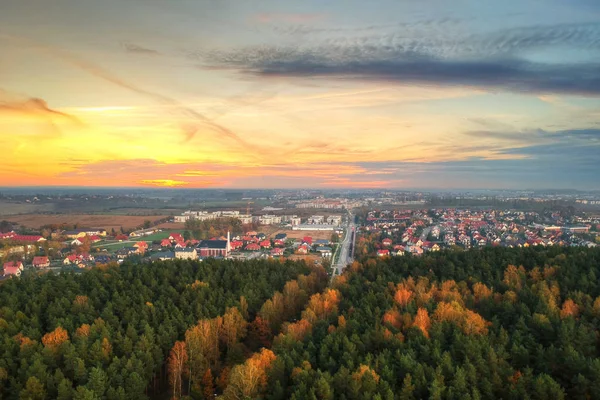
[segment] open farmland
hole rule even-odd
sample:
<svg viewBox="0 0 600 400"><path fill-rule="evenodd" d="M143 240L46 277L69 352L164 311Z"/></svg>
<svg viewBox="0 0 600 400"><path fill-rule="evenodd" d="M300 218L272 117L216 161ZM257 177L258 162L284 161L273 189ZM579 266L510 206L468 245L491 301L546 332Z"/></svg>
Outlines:
<svg viewBox="0 0 600 400"><path fill-rule="evenodd" d="M40 214L26 214L20 215L9 216L5 218L11 222L34 229L38 229L42 226L52 224L76 224L81 227L103 228L110 232L112 228L118 231L122 227L125 229L132 229L142 225L146 220L155 221L167 217L163 215L151 216L106 215L102 214L95 215L77 214L56 214L52 215Z"/></svg>

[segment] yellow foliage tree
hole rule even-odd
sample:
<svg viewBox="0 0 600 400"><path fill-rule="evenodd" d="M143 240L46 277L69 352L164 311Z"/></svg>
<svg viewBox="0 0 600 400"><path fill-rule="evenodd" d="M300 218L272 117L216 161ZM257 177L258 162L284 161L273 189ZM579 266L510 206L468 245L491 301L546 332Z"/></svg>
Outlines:
<svg viewBox="0 0 600 400"><path fill-rule="evenodd" d="M229 384L223 394L224 399L229 400L235 400L247 398L257 398L264 393L267 385L267 373L272 363L277 358L271 350L263 348L260 353L256 353L243 364L235 366L232 370L229 380Z"/></svg>

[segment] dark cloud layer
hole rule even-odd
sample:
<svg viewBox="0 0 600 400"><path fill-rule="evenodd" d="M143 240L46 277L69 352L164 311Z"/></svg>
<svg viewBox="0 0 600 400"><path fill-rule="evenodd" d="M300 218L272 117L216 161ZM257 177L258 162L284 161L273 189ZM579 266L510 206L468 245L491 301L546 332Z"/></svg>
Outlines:
<svg viewBox="0 0 600 400"><path fill-rule="evenodd" d="M191 55L203 59L206 64L215 67L236 69L261 76L314 77L385 81L405 83L459 85L505 90L513 92L562 93L593 95L600 95L600 62L572 63L567 60L563 62L545 63L527 61L525 56L529 50L540 48L554 48L558 50L567 47L593 51L600 50L600 23L579 25L537 26L500 31L479 36L453 37L407 37L399 33L373 37L341 38L313 45L282 47L249 47L231 51L220 51Z"/></svg>

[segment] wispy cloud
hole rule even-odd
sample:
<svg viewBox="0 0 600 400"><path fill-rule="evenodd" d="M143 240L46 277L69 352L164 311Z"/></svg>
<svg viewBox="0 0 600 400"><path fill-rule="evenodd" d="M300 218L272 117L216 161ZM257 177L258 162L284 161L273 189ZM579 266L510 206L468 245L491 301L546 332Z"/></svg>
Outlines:
<svg viewBox="0 0 600 400"><path fill-rule="evenodd" d="M59 137L62 133L62 127L65 123L80 128L85 126L81 120L75 116L65 112L50 108L45 100L38 98L31 98L21 99L4 91L0 90L0 117L3 118L0 125L5 124L17 125L17 131L27 127L33 123L35 124L35 131L37 139L47 139ZM16 120L12 121L15 116Z"/></svg>
<svg viewBox="0 0 600 400"><path fill-rule="evenodd" d="M303 23L315 21L324 19L326 17L325 14L317 13L261 13L254 16L253 20L257 22L264 23L282 22L291 23Z"/></svg>
<svg viewBox="0 0 600 400"><path fill-rule="evenodd" d="M0 37L21 43L44 52L70 64L100 79L165 105L171 106L179 115L189 118L190 123L182 125L185 136L185 141L191 140L202 127L207 128L220 135L236 142L242 146L247 146L247 143L234 132L228 128L215 122L203 114L170 97L141 87L120 77L108 70L65 50L32 41L28 39L6 35L0 35Z"/></svg>
<svg viewBox="0 0 600 400"><path fill-rule="evenodd" d="M148 48L136 44L125 42L122 45L126 52L129 53L137 54L154 55L158 55L161 53L156 50Z"/></svg>

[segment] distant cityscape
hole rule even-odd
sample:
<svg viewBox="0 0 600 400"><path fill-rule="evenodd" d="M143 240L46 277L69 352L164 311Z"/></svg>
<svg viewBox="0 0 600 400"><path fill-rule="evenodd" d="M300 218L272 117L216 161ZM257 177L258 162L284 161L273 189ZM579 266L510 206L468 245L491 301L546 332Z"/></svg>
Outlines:
<svg viewBox="0 0 600 400"><path fill-rule="evenodd" d="M45 270L79 269L138 257L142 260L199 259L210 257L245 259L272 257L284 257L334 265L339 270L354 257L420 255L433 251L487 247L574 246L596 247L600 240L600 193L591 193L501 191L489 192L455 192L362 191L332 192L299 190L295 191L164 191L158 198L155 191L129 193L121 189L93 190L86 194L80 189L49 191L43 194L13 189L0 195L2 210L13 210L1 217L0 250L4 276L18 275L26 269ZM96 220L97 226L86 226L78 221ZM112 228L99 228L110 223Z"/></svg>

